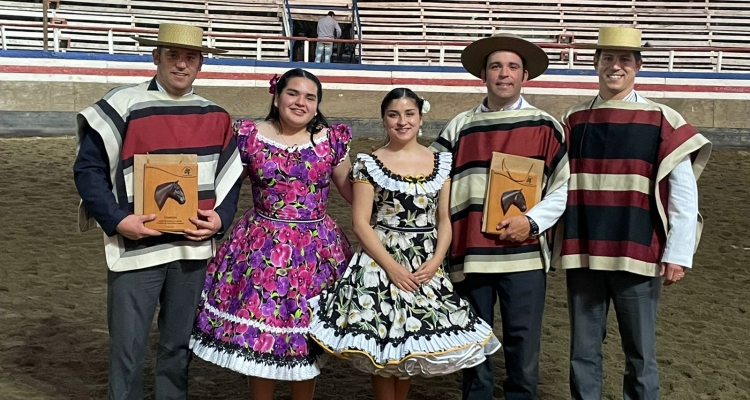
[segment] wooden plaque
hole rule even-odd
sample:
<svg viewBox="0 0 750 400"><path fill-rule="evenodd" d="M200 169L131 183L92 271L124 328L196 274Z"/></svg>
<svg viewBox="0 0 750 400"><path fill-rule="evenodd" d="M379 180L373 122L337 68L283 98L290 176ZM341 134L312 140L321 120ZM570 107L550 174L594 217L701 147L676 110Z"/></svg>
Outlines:
<svg viewBox="0 0 750 400"><path fill-rule="evenodd" d="M541 200L543 174L544 170L544 161L502 153L494 152L487 180L487 185L482 223L482 232L492 234L500 234L501 230L497 230L497 225L506 218L523 215Z"/></svg>
<svg viewBox="0 0 750 400"><path fill-rule="evenodd" d="M182 233L186 229L196 229L196 226L189 221L189 217L197 217L198 203L198 168L196 155L136 155L134 159L134 191L135 213L139 215L155 214L157 218L153 221L145 223L146 227L164 232L175 233Z"/></svg>

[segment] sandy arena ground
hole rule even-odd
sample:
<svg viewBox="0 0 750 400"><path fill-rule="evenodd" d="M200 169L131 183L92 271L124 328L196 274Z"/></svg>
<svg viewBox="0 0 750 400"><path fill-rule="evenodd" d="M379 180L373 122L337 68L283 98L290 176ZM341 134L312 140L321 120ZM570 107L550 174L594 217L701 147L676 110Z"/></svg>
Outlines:
<svg viewBox="0 0 750 400"><path fill-rule="evenodd" d="M75 140L71 137L54 138L0 139L0 219L5 226L0 235L0 399L102 399L106 394L108 338L106 322L106 270L100 232L76 233L76 210L78 199L72 179ZM705 224L703 240L696 257L695 268L684 281L663 290L658 329L658 346L663 398L670 400L705 399L750 399L750 317L746 293L750 287L750 153L744 150L716 149L699 185ZM568 391L568 325L565 295L565 275L557 270L550 275L542 344L540 399L566 399ZM246 379L239 375L196 359L191 368L191 399L247 399ZM328 366L319 379L316 399L372 399L368 377L337 361ZM621 373L624 369L615 320L611 318L605 349L605 399L620 399ZM460 399L460 373L436 379L414 379L410 399ZM350 218L346 204L335 194L328 208L348 231ZM496 354L496 397L502 398L503 359ZM153 350L146 369L147 398L152 397ZM368 151L374 141L360 138L354 142L354 152ZM250 206L250 196L246 186L238 209L245 210ZM276 399L289 399L288 385L280 384Z"/></svg>

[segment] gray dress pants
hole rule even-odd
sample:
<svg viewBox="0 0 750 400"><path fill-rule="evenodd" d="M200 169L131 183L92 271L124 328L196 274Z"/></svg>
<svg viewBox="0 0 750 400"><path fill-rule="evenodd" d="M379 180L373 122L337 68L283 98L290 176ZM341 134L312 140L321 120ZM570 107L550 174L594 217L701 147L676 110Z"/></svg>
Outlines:
<svg viewBox="0 0 750 400"><path fill-rule="evenodd" d="M576 400L599 400L603 398L602 387L603 372L602 357L602 344L606 335L607 318L610 302L614 305L620 333L622 346L626 361L623 379L623 398L627 400L657 400L659 396L659 380L655 348L657 309L661 288L661 278L649 277L621 271L596 271L582 268L567 270L568 305L571 331L570 364L570 388L572 398Z"/></svg>
<svg viewBox="0 0 750 400"><path fill-rule="evenodd" d="M149 342L149 335L157 305L159 310L158 320L159 340L155 370L155 396L156 400L187 399L188 383L188 366L192 354L188 345L195 318L195 313L205 278L207 260L182 260L135 271L108 273L108 291L107 300L110 341L108 400L134 400L143 398L143 369Z"/></svg>

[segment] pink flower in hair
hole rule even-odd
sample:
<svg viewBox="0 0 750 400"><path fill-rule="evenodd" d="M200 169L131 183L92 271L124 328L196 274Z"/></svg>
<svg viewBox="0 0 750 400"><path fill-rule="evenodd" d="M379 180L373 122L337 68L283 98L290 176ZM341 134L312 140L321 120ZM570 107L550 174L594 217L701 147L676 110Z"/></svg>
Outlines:
<svg viewBox="0 0 750 400"><path fill-rule="evenodd" d="M270 79L269 83L270 85L268 90L270 94L275 94L276 92L276 88L278 80L279 82L279 77L276 73L273 78Z"/></svg>

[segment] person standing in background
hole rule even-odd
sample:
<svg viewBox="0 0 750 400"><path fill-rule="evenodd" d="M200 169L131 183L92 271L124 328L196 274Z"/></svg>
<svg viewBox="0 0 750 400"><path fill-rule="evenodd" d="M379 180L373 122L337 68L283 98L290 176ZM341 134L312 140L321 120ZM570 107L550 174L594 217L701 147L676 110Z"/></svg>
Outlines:
<svg viewBox="0 0 750 400"><path fill-rule="evenodd" d="M327 15L318 21L317 28L317 36L319 40L324 39L334 39L341 36L342 31L337 21L333 18L336 14L332 11L329 11ZM316 47L316 52L315 63L330 63L333 47L333 42L318 41Z"/></svg>

